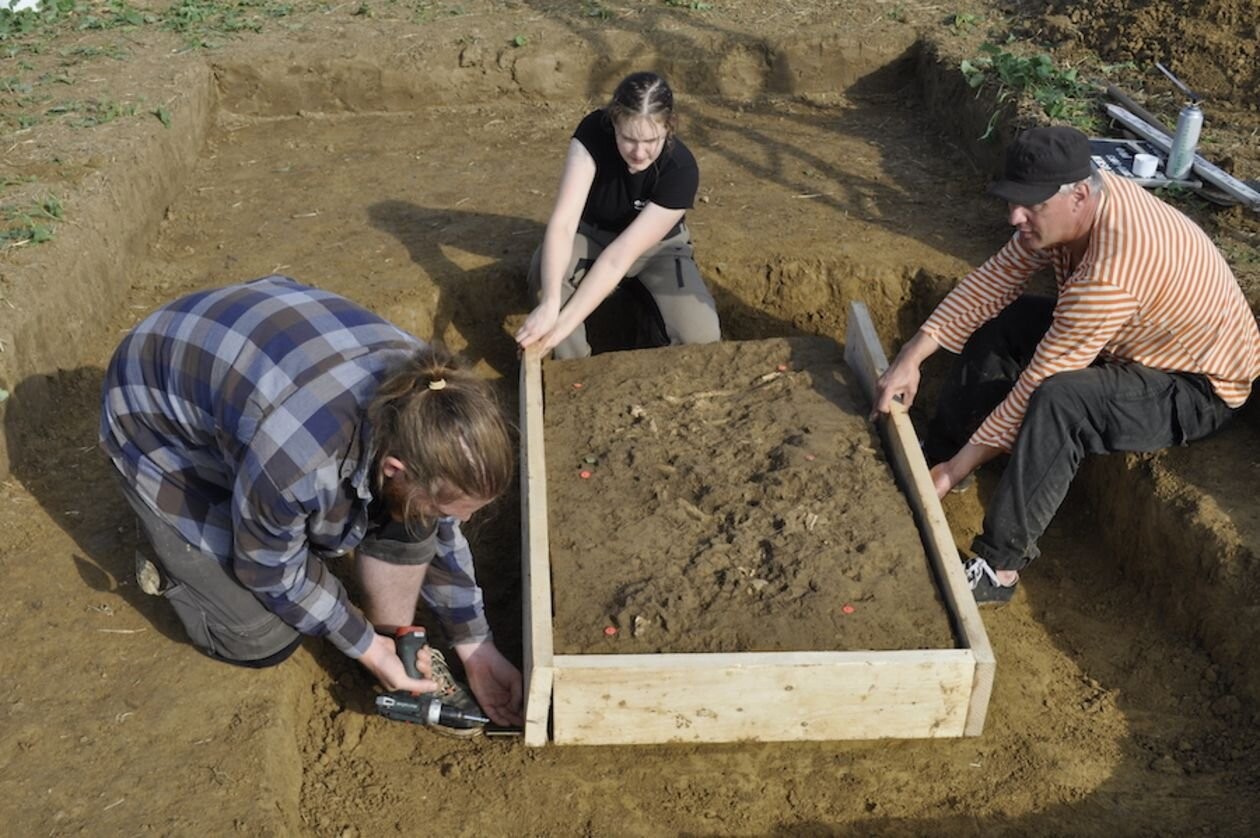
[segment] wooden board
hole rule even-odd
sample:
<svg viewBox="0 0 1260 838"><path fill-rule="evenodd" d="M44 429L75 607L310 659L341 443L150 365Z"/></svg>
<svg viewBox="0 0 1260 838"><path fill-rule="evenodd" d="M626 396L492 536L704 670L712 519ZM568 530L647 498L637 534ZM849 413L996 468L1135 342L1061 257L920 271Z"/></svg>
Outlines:
<svg viewBox="0 0 1260 838"><path fill-rule="evenodd" d="M555 656L554 741L558 744L625 744L678 742L785 741L962 736L966 719L975 660L967 650L939 651L835 652Z"/></svg>
<svg viewBox="0 0 1260 838"><path fill-rule="evenodd" d="M520 374L520 409L522 533L522 588L525 596L523 608L523 665L525 680L525 743L531 746L544 745L547 740L547 727L551 704L553 650L548 521L542 397L541 354L535 350L526 350L522 359Z"/></svg>
<svg viewBox="0 0 1260 838"><path fill-rule="evenodd" d="M668 742L774 741L975 736L982 732L995 671L993 653L960 564L959 557L905 408L898 404L879 422L888 457L914 512L928 556L958 630L962 648L901 651L616 655L553 655L552 604L546 506L541 357L528 351L521 365L522 500L526 706L525 744L642 744ZM887 360L864 305L851 303L845 356L870 399Z"/></svg>
<svg viewBox="0 0 1260 838"><path fill-rule="evenodd" d="M880 421L886 450L894 466L894 470L907 484L905 493L918 522L927 552L939 579L946 602L956 619L963 646L971 650L977 660L972 699L965 735L976 736L982 734L996 669L996 663L980 614L965 578L960 558L906 408L895 402L888 416ZM859 302L850 302L848 314L845 359L860 380L870 402L874 402L875 382L889 365L866 306Z"/></svg>

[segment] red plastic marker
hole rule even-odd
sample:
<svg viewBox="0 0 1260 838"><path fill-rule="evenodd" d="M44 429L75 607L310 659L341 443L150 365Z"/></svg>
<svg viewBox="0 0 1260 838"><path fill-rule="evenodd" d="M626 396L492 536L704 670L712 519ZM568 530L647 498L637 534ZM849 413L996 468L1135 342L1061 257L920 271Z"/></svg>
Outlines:
<svg viewBox="0 0 1260 838"><path fill-rule="evenodd" d="M856 609L853 605L847 603L840 608L845 615L854 613Z"/></svg>
<svg viewBox="0 0 1260 838"><path fill-rule="evenodd" d="M789 368L787 364L780 364L775 368L780 372L786 372Z"/></svg>
<svg viewBox="0 0 1260 838"><path fill-rule="evenodd" d="M808 461L814 461L817 457L813 454L806 454L804 458Z"/></svg>
<svg viewBox="0 0 1260 838"><path fill-rule="evenodd" d="M572 385L573 389L582 389L584 383L580 382L574 382Z"/></svg>
<svg viewBox="0 0 1260 838"><path fill-rule="evenodd" d="M610 625L605 627L603 631L606 636L611 637L616 635L618 631L615 626Z"/></svg>
<svg viewBox="0 0 1260 838"><path fill-rule="evenodd" d="M579 477L582 479L588 479L592 476L592 472L588 470L583 470L579 472Z"/></svg>

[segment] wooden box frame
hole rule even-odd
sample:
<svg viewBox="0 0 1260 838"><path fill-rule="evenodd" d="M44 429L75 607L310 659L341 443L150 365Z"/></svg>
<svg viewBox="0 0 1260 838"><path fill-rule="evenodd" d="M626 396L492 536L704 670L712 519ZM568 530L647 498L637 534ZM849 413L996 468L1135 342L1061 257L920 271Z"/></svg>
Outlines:
<svg viewBox="0 0 1260 838"><path fill-rule="evenodd" d="M523 544L525 744L644 744L668 742L774 741L979 736L983 729L995 672L995 659L906 409L895 403L891 415L878 421L888 458L910 503L959 639L959 649L766 653L555 654L553 649L552 600L549 555L541 355L527 350L521 364L521 484ZM870 399L876 379L888 363L865 305L856 302L849 305L845 358Z"/></svg>

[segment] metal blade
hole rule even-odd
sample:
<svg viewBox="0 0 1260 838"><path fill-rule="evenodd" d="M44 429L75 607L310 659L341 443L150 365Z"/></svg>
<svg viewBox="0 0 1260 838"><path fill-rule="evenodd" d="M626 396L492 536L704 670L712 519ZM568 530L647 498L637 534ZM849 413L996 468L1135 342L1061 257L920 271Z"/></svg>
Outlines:
<svg viewBox="0 0 1260 838"><path fill-rule="evenodd" d="M1160 63L1156 61L1155 65L1176 87L1190 97L1192 102L1197 102L1202 99L1178 78L1168 69Z"/></svg>

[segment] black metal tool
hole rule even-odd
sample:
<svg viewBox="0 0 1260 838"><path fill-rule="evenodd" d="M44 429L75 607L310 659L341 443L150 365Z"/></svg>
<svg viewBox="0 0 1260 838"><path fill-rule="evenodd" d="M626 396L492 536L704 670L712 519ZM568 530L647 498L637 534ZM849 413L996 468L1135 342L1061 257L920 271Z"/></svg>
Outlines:
<svg viewBox="0 0 1260 838"><path fill-rule="evenodd" d="M438 696L431 694L414 694L404 691L393 691L376 697L375 706L379 714L394 720L423 725L439 725L452 728L463 729L489 724L491 719L481 714L463 710L443 702ZM427 636L422 626L400 627L395 634L396 651L408 676L417 679L423 678L416 665L416 655L427 643Z"/></svg>

